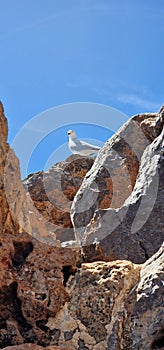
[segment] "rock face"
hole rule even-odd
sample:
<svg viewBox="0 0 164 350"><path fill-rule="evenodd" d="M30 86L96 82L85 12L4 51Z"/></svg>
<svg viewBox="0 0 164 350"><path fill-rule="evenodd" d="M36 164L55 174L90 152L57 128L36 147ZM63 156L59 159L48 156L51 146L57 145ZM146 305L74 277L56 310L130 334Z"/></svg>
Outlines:
<svg viewBox="0 0 164 350"><path fill-rule="evenodd" d="M143 265L136 265L129 261L97 262L82 264L81 269L67 282L67 290L71 298L58 313L55 319L53 316L48 319L47 325L51 330L60 329L60 333L59 344L67 344L68 347L73 345L74 349L99 350L148 350L163 349L164 339L163 325L164 313L163 292L164 294L164 245L156 254Z"/></svg>
<svg viewBox="0 0 164 350"><path fill-rule="evenodd" d="M59 248L50 246L33 239L27 234L13 234L12 235L4 234L0 240L0 335L0 349L8 345L21 344L25 342L34 342L45 347L51 343L54 345L57 344L60 336L60 330L55 330L51 331L46 325L47 321L49 317L55 317L58 312L64 304L71 299L65 287L66 282L70 275L74 273L76 269L77 255L76 251L74 252L68 248Z"/></svg>
<svg viewBox="0 0 164 350"><path fill-rule="evenodd" d="M124 311L123 332L123 348L129 350L134 349L143 349L147 350L162 349L164 348L164 326L163 322L164 318L164 270L164 246L163 244L159 251L142 266L139 282L135 289L129 294L125 301L125 306L126 314Z"/></svg>
<svg viewBox="0 0 164 350"><path fill-rule="evenodd" d="M163 141L162 129L164 108L162 107L159 113L135 116L106 144L93 164L93 159L71 156L66 161L57 164L48 171L31 175L21 183L19 169L19 163L14 153L6 142L7 134L7 124L2 105L0 105L0 130L2 135L0 139L1 160L0 167L0 199L1 203L0 226L0 349L11 350L136 350L164 350L164 245L161 245L163 237L163 151L161 146ZM74 238L74 232L82 246L82 250L74 244L63 245L66 241ZM73 227L70 218L70 210L73 199L72 211Z"/></svg>
<svg viewBox="0 0 164 350"><path fill-rule="evenodd" d="M69 249L59 248L44 246L44 253L42 243L34 240L30 240L28 235L22 234L20 235L5 235L1 241L1 271L6 271L1 279L0 316L0 348L5 350L7 345L27 343L32 341L39 344L40 348L35 345L29 345L29 349L51 349L50 344L58 349L87 349L91 350L122 349L131 350L135 349L148 350L156 350L163 342L163 323L164 309L163 300L164 286L163 282L164 272L164 246L150 259L144 265L136 265L129 261L98 262L82 264L81 268L76 271L76 257L71 259ZM25 350L25 344L20 349Z"/></svg>
<svg viewBox="0 0 164 350"><path fill-rule="evenodd" d="M66 160L57 164L46 173L40 172L30 176L23 182L24 188L20 179L19 162L13 151L6 142L8 133L7 120L4 115L3 107L0 103L0 131L1 135L0 144L1 155L0 162L0 202L1 206L0 217L0 224L1 232L6 232L10 233L17 232L27 232L41 241L58 247L62 241L68 241L74 238L70 216L70 208L75 194L79 188L86 173L91 167L94 160L78 156L71 156Z"/></svg>
<svg viewBox="0 0 164 350"><path fill-rule="evenodd" d="M0 227L1 233L25 232L25 231L41 240L46 241L50 241L51 244L58 245L55 239L56 237L48 230L45 222L39 216L37 211L35 211L35 207L23 188L20 176L19 162L13 151L6 142L7 138L8 131L7 120L4 115L4 110L2 105L0 101L0 131L1 135L0 142L0 149L1 153L0 162L0 202L1 206L0 215Z"/></svg>
<svg viewBox="0 0 164 350"><path fill-rule="evenodd" d="M106 260L121 259L128 259L136 263L142 263L150 257L158 250L164 239L164 231L163 218L164 214L163 199L163 180L164 176L163 137L162 125L163 121L163 114L162 110L159 114L141 115L134 117L122 127L114 137L106 143L100 152L93 166L86 176L80 189L74 199L72 207L72 219L75 229L76 235L83 246L87 261L94 261L98 259ZM110 197L106 192L106 187L103 193L99 184L104 181L104 168L108 169L109 177L112 173L111 192L111 203L108 209L102 209L99 196L106 196Z"/></svg>
<svg viewBox="0 0 164 350"><path fill-rule="evenodd" d="M76 193L80 187L82 183L84 177L93 164L93 159L74 155L71 156L65 161L58 163L52 167L46 172L39 172L35 174L29 175L23 182L23 184L27 194L29 194L35 207L36 207L38 211L46 220L47 229L55 231L56 238L63 242L75 239L74 234L72 228L72 224L70 216L70 210L73 199ZM50 227L50 223L52 224Z"/></svg>
<svg viewBox="0 0 164 350"><path fill-rule="evenodd" d="M0 102L0 208L1 206L0 215L0 231L4 233L5 229L10 227L12 232L16 226L18 230L18 226L16 222L13 222L13 220L11 216L6 198L4 187L4 172L7 155L7 154L9 150L9 145L6 143L8 134L8 129L7 120L4 114L4 111L3 106ZM15 169L15 163L13 158L13 166Z"/></svg>

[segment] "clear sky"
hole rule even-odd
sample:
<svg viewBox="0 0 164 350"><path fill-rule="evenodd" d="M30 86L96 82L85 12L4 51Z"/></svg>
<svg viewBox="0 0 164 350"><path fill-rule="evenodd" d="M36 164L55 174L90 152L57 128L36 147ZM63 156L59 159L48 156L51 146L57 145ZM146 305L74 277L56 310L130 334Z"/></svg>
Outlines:
<svg viewBox="0 0 164 350"><path fill-rule="evenodd" d="M106 105L121 111L128 117L136 113L157 111L163 102L164 52L164 0L0 0L0 98L4 105L9 125L9 141L11 145L14 138L24 125L37 115L47 110L52 110L57 106L70 103L85 102ZM43 169L55 150L67 142L66 129L75 128L80 138L85 138L98 139L103 142L109 136L108 127L99 131L84 123L83 127L79 127L78 122L82 122L77 113L77 120L74 118L70 126L68 117L68 127L56 129L52 128L51 133L44 136L44 140L35 146L35 150L30 158L27 173ZM20 149L14 149L21 159L21 149L27 149L28 140L22 138ZM70 151L63 151L59 157L65 159ZM58 118L58 114L54 114L54 118ZM23 168L22 176L26 175ZM104 113L101 118L107 118ZM44 118L48 118L45 113Z"/></svg>

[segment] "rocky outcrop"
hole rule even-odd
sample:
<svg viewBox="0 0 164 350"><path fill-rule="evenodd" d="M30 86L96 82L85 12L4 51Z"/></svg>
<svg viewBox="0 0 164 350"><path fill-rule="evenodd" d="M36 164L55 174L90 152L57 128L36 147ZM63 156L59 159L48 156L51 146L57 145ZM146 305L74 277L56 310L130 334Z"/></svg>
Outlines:
<svg viewBox="0 0 164 350"><path fill-rule="evenodd" d="M8 132L7 119L5 118L3 106L0 103L0 131L1 135L0 142L1 155L0 162L0 202L1 206L0 217L0 226L1 232L6 232L10 233L17 232L26 232L41 241L56 246L60 246L60 242L74 240L74 235L70 218L70 207L75 194L79 188L85 175L93 163L93 159L72 156L65 162L60 162L45 173L41 172L31 175L24 181L23 188L20 176L19 162L13 151L6 142Z"/></svg>
<svg viewBox="0 0 164 350"><path fill-rule="evenodd" d="M130 350L135 350L142 349L147 350L164 349L164 298L163 299L164 291L164 245L163 245L156 254L144 264L141 270L139 283L137 285L127 296L125 300L125 305L123 323L123 330L122 339L123 349Z"/></svg>
<svg viewBox="0 0 164 350"><path fill-rule="evenodd" d="M10 345L34 342L42 348L51 349L50 344L58 349L87 349L91 350L122 349L131 350L135 349L146 350L154 350L161 347L163 340L163 321L164 309L163 300L164 286L163 282L164 274L164 246L150 259L144 265L136 265L129 261L96 262L83 264L78 270L76 264L76 254L71 259L70 249L57 248L44 245L38 241L29 239L29 235L22 234L13 236L7 235L1 239L1 269L5 275L1 276L0 307L0 349ZM29 349L35 349L35 345L29 345Z"/></svg>
<svg viewBox="0 0 164 350"><path fill-rule="evenodd" d="M1 203L0 224L0 349L13 350L42 350L155 350L164 348L164 306L163 302L164 288L164 245L161 246L163 234L163 151L161 146L163 141L162 127L164 112L163 106L159 113L134 116L104 147L93 165L93 159L71 156L65 161L55 165L46 173L41 172L31 175L21 183L19 169L19 163L14 153L6 142L7 134L7 124L2 105L0 105L0 129L2 136L0 140L1 157L0 172L0 199ZM69 213L73 199L72 214L73 228ZM75 232L79 245L73 242Z"/></svg>
<svg viewBox="0 0 164 350"><path fill-rule="evenodd" d="M31 235L36 237L40 240L48 242L55 245L60 245L56 240L55 234L48 229L45 221L40 217L28 195L26 193L22 185L20 174L19 162L13 150L9 146L6 141L8 132L7 120L4 114L4 110L1 102L0 104L0 134L1 132L0 145L1 154L0 161L0 203L1 207L0 214L0 228L1 234L6 232L11 234L15 232L27 232Z"/></svg>
<svg viewBox="0 0 164 350"><path fill-rule="evenodd" d="M164 214L163 201L163 180L164 174L163 165L164 161L163 152L163 133L162 129L163 117L163 111L158 114L152 114L135 116L122 127L104 146L100 152L93 166L86 176L80 189L74 199L72 207L72 218L77 238L82 245L86 257L86 261L105 260L127 259L137 263L142 263L150 257L158 250L164 239L164 233L163 218ZM111 178L113 189L111 187L111 203L108 209L102 209L99 197L104 195L99 183L103 182L106 171ZM104 196L107 195L105 185Z"/></svg>
<svg viewBox="0 0 164 350"><path fill-rule="evenodd" d="M66 290L65 286L69 276L74 274L76 270L76 263L78 259L78 253L68 248L59 248L44 244L32 238L27 234L4 234L0 239L0 334L0 348L10 345L18 345L27 342L34 342L37 344L45 346L58 344L58 340L60 336L60 329L51 331L46 325L47 321L49 317L55 317L64 304L70 300L70 296Z"/></svg>
<svg viewBox="0 0 164 350"><path fill-rule="evenodd" d="M27 194L31 197L32 201L38 212L46 221L47 230L54 231L56 238L62 242L73 240L75 240L70 215L70 209L74 197L81 185L84 177L93 164L93 159L79 156L77 155L73 155L64 161L56 164L47 171L29 175L23 182L23 184Z"/></svg>
<svg viewBox="0 0 164 350"><path fill-rule="evenodd" d="M47 325L51 330L60 329L59 344L67 344L75 349L98 350L148 350L163 349L164 340L163 335L163 325L164 307L163 300L164 286L163 282L164 274L164 245L156 254L143 265L138 265L128 261L96 262L82 264L81 269L67 282L67 291L70 295L70 299L58 313L55 318L51 316L48 320Z"/></svg>
<svg viewBox="0 0 164 350"><path fill-rule="evenodd" d="M3 106L0 101L0 208L1 206L0 215L0 232L4 232L6 228L11 228L11 232L12 231L16 228L18 229L18 225L12 218L8 205L6 198L4 186L4 174L7 155L9 150L9 146L7 143L8 129L7 120L4 114L4 111ZM13 158L13 167L15 167L15 163Z"/></svg>

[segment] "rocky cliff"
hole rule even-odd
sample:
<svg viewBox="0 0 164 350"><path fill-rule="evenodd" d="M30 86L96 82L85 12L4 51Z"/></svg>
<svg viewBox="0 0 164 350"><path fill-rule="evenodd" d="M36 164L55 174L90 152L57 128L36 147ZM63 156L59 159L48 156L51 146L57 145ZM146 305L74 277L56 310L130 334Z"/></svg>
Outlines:
<svg viewBox="0 0 164 350"><path fill-rule="evenodd" d="M164 250L163 201L164 195L163 178L163 129L164 107L158 113L137 115L133 117L104 145L95 161L89 158L71 156L67 160L54 165L49 171L29 175L22 183L20 179L19 163L13 151L6 142L7 136L7 123L2 104L0 104L0 146L1 153L0 176L0 198L1 202L0 227L0 349L63 350L147 350L164 349Z"/></svg>
<svg viewBox="0 0 164 350"><path fill-rule="evenodd" d="M164 239L164 226L161 218L164 217L164 211L163 200L164 196L163 187L164 163L163 148L164 147L163 140L164 136L163 125L164 113L162 108L158 114L137 115L132 118L105 144L87 175L74 199L71 210L71 215L77 237L84 247L84 249L87 260L94 261L96 257L96 249L99 257L109 260L118 259L127 259L137 263L143 263L159 249ZM107 202L108 197L108 207L101 205L103 201ZM111 184L105 186L104 182ZM103 188L98 184L103 183ZM87 210L85 209L89 203Z"/></svg>

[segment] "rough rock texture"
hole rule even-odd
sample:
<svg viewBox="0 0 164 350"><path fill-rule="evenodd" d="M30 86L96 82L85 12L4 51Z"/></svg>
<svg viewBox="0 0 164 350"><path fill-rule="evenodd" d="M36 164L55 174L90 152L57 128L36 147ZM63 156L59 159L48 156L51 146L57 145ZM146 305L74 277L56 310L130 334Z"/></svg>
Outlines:
<svg viewBox="0 0 164 350"><path fill-rule="evenodd" d="M97 350L148 350L163 349L164 343L164 284L164 245L156 254L143 265L137 265L127 261L99 262L87 263L83 264L80 270L67 282L67 290L71 298L58 313L55 318L51 316L48 320L47 325L51 330L60 329L59 344L67 344L68 347L72 345L74 349Z"/></svg>
<svg viewBox="0 0 164 350"><path fill-rule="evenodd" d="M109 174L108 168L99 172L101 176L91 183L83 196L82 207L85 203L85 215L78 212L78 206L75 211L80 223L75 222L75 235L82 224L86 225L84 238L88 245L83 247L80 256L79 247L70 244L68 249L61 246L59 240L69 239L68 232L73 232L69 216L70 205L86 173L81 189L83 189L95 166L86 174L94 160L73 156L51 168L49 172L30 175L24 182L24 189L20 180L19 163L15 155L6 142L7 134L7 124L2 105L0 105L0 131L2 135L0 139L1 160L0 167L0 201L1 205L0 218L0 349L13 350L126 350L164 350L164 245L153 255L154 251L161 245L163 212L162 204L163 198L163 154L161 143L163 139L162 128L164 108L157 114L138 115L123 127L121 137L119 132L108 142L109 148L104 147L102 154L109 153L109 158L113 167ZM130 188L126 191L121 189L121 183L127 185L128 178ZM131 132L136 130L137 126L136 144ZM113 156L117 167L112 162ZM128 172L125 177L122 171ZM106 209L110 203L110 209ZM146 260L143 264L137 264Z"/></svg>
<svg viewBox="0 0 164 350"><path fill-rule="evenodd" d="M93 166L86 176L80 189L74 199L72 207L72 219L75 229L75 234L84 247L83 249L86 257L86 261L122 259L128 259L136 263L141 263L145 261L150 257L158 250L164 239L164 230L163 219L164 215L163 196L164 196L163 189L164 167L162 121L163 115L161 111L159 114L141 115L133 117L130 121L125 124L112 139L107 142L100 152ZM98 185L101 181L103 176L102 173L104 167L108 168L109 174L113 173L112 177L113 187L117 190L114 191L111 203L108 209L100 209L99 202ZM111 204L115 203L117 197L120 198L120 207L115 210L116 206ZM128 182L132 193L127 197L127 192ZM123 148L126 140L130 146ZM119 180L117 180L114 173L119 174ZM136 168L134 164L135 159L138 164ZM147 142L154 139L151 144ZM137 180L132 183L132 178ZM130 153L132 159L128 158ZM118 190L119 181L121 184ZM132 166L128 166L128 161Z"/></svg>
<svg viewBox="0 0 164 350"><path fill-rule="evenodd" d="M43 241L48 241L52 244L59 245L54 238L56 238L50 230L47 230L47 226L45 222L40 217L34 207L33 202L29 198L24 189L21 182L20 175L19 162L13 150L9 146L6 142L7 138L8 128L7 124L7 120L4 114L4 110L1 101L0 104L0 153L0 206L1 207L0 214L0 233L6 233L21 232L25 231Z"/></svg>
<svg viewBox="0 0 164 350"><path fill-rule="evenodd" d="M80 186L85 175L93 163L93 159L76 156L71 156L65 161L59 163L53 167L46 173L40 172L29 176L24 182L24 190L20 177L19 162L13 151L6 142L8 133L7 120L4 115L4 109L0 102L0 148L1 152L0 163L0 202L1 206L0 217L0 226L1 232L6 232L10 233L17 232L27 232L38 239L51 245L59 246L61 241L67 241L74 239L74 235L70 218L70 208L74 196Z"/></svg>
<svg viewBox="0 0 164 350"><path fill-rule="evenodd" d="M13 231L16 225L17 230L19 225L15 222L13 222L12 217L9 210L5 194L4 185L4 172L7 154L9 150L9 145L6 143L8 134L8 129L7 120L4 114L4 111L3 106L0 101L0 208L1 206L0 215L0 231L3 232L5 231L6 227L10 226L11 227L11 231ZM15 165L13 161L13 163L13 168Z"/></svg>
<svg viewBox="0 0 164 350"><path fill-rule="evenodd" d="M129 350L142 349L147 350L164 349L164 244L157 253L142 266L140 280L136 287L128 296L125 301L125 305L123 327L123 335L122 339L123 345L123 349Z"/></svg>
<svg viewBox="0 0 164 350"><path fill-rule="evenodd" d="M7 347L3 348L6 350L44 350L42 349L49 350L74 350L71 346L71 348L66 347L50 346L46 347L46 348L39 345L40 346L31 343L31 344L26 343L26 344L19 345L15 346Z"/></svg>
<svg viewBox="0 0 164 350"><path fill-rule="evenodd" d="M44 253L42 244L34 240L30 241L28 235L9 235L2 240L1 251L4 257L1 261L1 268L3 269L2 263L8 266L8 272L1 281L0 310L0 348L4 348L9 345L27 343L32 341L47 349L49 344L59 346L59 349L86 350L131 350L135 349L146 350L154 350L162 347L163 342L164 296L164 246L150 259L143 265L136 265L129 261L98 262L82 264L81 268L76 273L76 257L70 261L69 249L57 248L44 245ZM35 345L31 345L31 349L35 349Z"/></svg>
<svg viewBox="0 0 164 350"><path fill-rule="evenodd" d="M70 297L66 290L65 286L66 282L70 275L75 273L76 268L76 264L78 256L76 252L66 248L51 247L36 240L31 238L28 234L11 234L13 235L4 234L0 239L0 349L8 345L20 344L24 342L33 342L45 346L51 344L57 344L60 336L60 330L49 330L46 326L47 321L50 316L54 317L65 303L69 301Z"/></svg>
<svg viewBox="0 0 164 350"><path fill-rule="evenodd" d="M70 216L70 210L73 199L77 191L80 187L84 177L93 164L93 159L91 158L82 157L77 155L72 155L65 161L58 163L52 167L46 172L42 171L34 174L29 175L23 182L26 193L30 195L34 205L37 209L40 214L50 223L54 224L55 233L56 237L61 241L67 241L75 239L72 228L72 224Z"/></svg>

